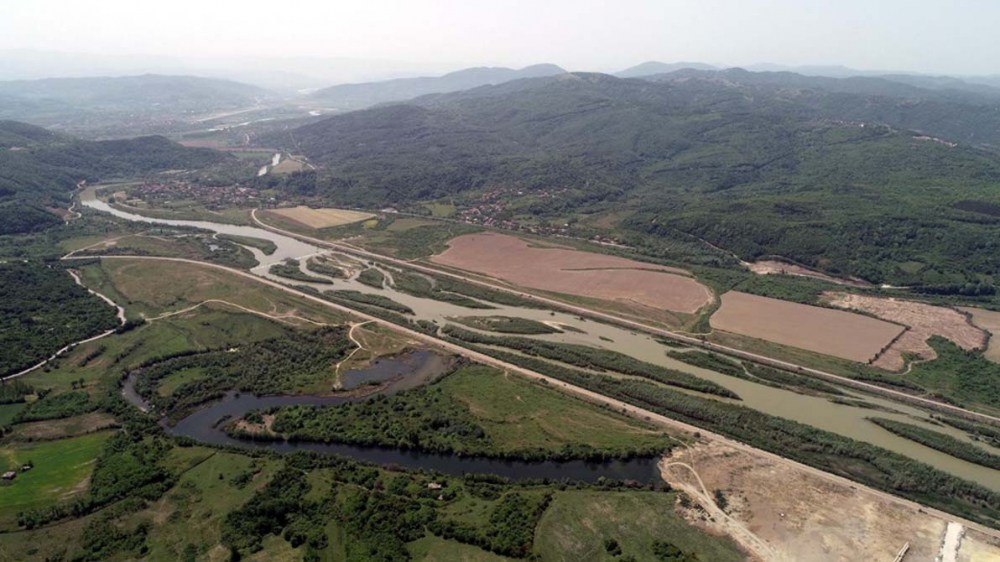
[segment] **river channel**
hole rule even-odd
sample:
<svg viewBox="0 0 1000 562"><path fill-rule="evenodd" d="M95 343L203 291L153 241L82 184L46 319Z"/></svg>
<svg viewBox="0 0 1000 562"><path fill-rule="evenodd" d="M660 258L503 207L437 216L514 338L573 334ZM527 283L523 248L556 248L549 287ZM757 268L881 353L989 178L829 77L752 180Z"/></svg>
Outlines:
<svg viewBox="0 0 1000 562"><path fill-rule="evenodd" d="M582 333L568 332L533 337L544 340L587 345L628 354L638 359L689 373L716 382L742 397L742 404L772 415L796 421L882 447L918 460L960 477L977 482L993 490L1000 491L1000 472L958 459L895 435L865 419L878 416L916 424L972 442L965 432L931 423L927 412L906 404L852 390L842 389L847 394L881 409L877 410L832 402L824 397L806 395L745 380L689 365L666 356L666 348L649 336L623 328L588 320L564 312L496 305L492 310L470 309L402 293L390 287L376 289L362 284L353 279L335 279L332 285L312 284L317 290L346 289L387 296L413 309L416 318L446 324L449 317L502 315L557 323L579 329ZM270 257L253 248L248 248L261 264L251 270L256 275L294 286L311 284L286 279L268 274L270 265L295 257L305 266L305 258L320 254L343 255L338 252L303 242L297 239L261 228L200 221L156 219L121 211L96 198L96 187L92 186L81 192L82 205L128 220L177 226L195 227L219 233L267 239L278 247ZM975 445L994 454L1000 454L999 450L976 441ZM309 270L309 275L322 276Z"/></svg>

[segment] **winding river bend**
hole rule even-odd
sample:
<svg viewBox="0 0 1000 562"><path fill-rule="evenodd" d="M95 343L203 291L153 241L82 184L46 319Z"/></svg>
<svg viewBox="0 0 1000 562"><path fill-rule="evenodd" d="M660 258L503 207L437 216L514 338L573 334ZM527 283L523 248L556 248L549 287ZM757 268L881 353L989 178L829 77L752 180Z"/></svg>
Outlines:
<svg viewBox="0 0 1000 562"><path fill-rule="evenodd" d="M972 442L968 435L958 430L931 423L928 413L912 406L850 390L843 390L847 394L880 409L876 410L845 404L837 404L824 397L805 395L760 384L689 365L666 356L664 347L649 336L626 329L583 319L566 313L499 305L490 310L475 310L401 293L390 287L375 289L353 280L334 279L332 285L312 284L317 290L346 289L387 296L413 309L417 319L431 320L443 326L449 317L504 315L562 324L578 329L583 333L567 332L534 337L544 340L579 344L622 352L641 360L686 372L715 382L740 395L743 404L769 414L796 421L882 447L918 460L960 477L976 482L1000 492L1000 472L958 459L895 435L867 421L867 417L878 416L916 424ZM253 248L248 248L261 264L251 270L256 275L284 283L290 281L268 274L270 265L292 258L298 258L304 267L306 258L314 255L339 253L261 228L199 221L154 219L116 209L96 197L96 187L92 186L81 192L81 202L87 207L112 214L125 220L199 228L220 233L267 239L279 248L270 257ZM1000 454L1000 450L977 442L975 445L995 454ZM294 281L291 285L310 285Z"/></svg>
<svg viewBox="0 0 1000 562"><path fill-rule="evenodd" d="M568 480L594 482L601 478L637 481L646 484L662 482L655 458L637 458L599 462L579 461L528 461L418 452L393 448L327 443L238 439L228 435L224 429L226 421L238 419L253 410L280 406L307 405L334 407L352 401L364 399L347 395L321 396L258 396L233 391L226 394L223 398L193 413L170 426L165 419L160 423L169 433L190 438L205 444L265 448L282 454L302 450L348 457L381 465L430 470L449 475L460 476L468 473L492 474L515 480L535 479ZM447 361L437 353L421 350L398 357L384 358L365 368L345 372L343 376L357 387L372 382L388 382L377 394L390 394L425 384L447 370ZM134 381L130 376L123 389L124 398L144 411L149 411L149 405L134 391Z"/></svg>

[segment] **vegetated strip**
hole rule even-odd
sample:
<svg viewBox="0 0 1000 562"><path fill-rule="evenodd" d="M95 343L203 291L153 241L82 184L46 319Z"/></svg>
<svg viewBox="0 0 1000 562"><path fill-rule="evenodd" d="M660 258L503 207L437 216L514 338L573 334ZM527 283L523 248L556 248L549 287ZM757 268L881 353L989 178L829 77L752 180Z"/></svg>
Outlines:
<svg viewBox="0 0 1000 562"><path fill-rule="evenodd" d="M557 361L583 368L612 371L649 379L664 384L729 398L739 399L738 395L718 384L687 373L640 361L634 358L620 353L578 345L566 344L521 338L480 334L451 325L447 325L442 330L443 334L466 343L498 346L516 350L526 354Z"/></svg>
<svg viewBox="0 0 1000 562"><path fill-rule="evenodd" d="M377 259L402 267L410 268L435 277L445 276L467 286L472 285L493 293L504 292L525 302L532 303L531 308L553 308L557 310L566 311L630 329L637 329L653 335L700 347L788 371L822 379L872 393L884 395L897 400L971 420L1000 426L1000 418L882 386L888 383L889 379L867 382L862 376L855 379L837 375L816 369L701 340L610 314L600 312L538 296L514 289L499 286L491 282L472 279L434 267L407 262L348 245L310 237L269 225L261 221L252 213L253 220L263 228L313 243L320 246L337 249L345 253L370 259ZM502 304L499 300L490 297L487 299Z"/></svg>
<svg viewBox="0 0 1000 562"><path fill-rule="evenodd" d="M293 280L307 282L325 284L333 284L331 280L306 274L299 269L300 261L290 258L283 263L272 265L269 269L270 274Z"/></svg>
<svg viewBox="0 0 1000 562"><path fill-rule="evenodd" d="M436 337L438 327L428 322L433 331L421 329L401 315L380 311L395 318L389 321L373 314L369 315L437 342L463 347L481 358L490 358L523 370L518 373L530 377L541 375L572 384L578 391L593 393L604 399L626 403L686 425L703 428L782 458L790 459L862 484L922 503L995 529L1000 521L1000 495L977 484L950 475L925 464L881 448L743 407L729 412L725 407L738 407L709 399L692 400L697 415L697 406L706 406L705 420L671 410L656 400L656 396L697 398L641 381L631 383L653 395L645 398L642 391L635 398L619 380L556 365L543 360L466 343L456 339ZM189 263L224 270L307 298L328 300L312 287L289 287L230 267L180 258L142 257L135 258ZM881 467L878 478L872 473L846 471L839 465L829 466L819 461L844 458L856 448L855 456ZM822 447L812 451L808 442L802 444L795 434L816 437ZM783 441L787 428L794 431L790 441L800 447L796 450L790 449ZM135 409L116 395L117 400L130 415ZM831 448L836 454L821 454Z"/></svg>
<svg viewBox="0 0 1000 562"><path fill-rule="evenodd" d="M952 436L918 426L885 418L868 418L868 420L897 435L960 459L976 464L1000 470L1000 455L994 455L972 444L960 440Z"/></svg>
<svg viewBox="0 0 1000 562"><path fill-rule="evenodd" d="M473 316L469 317L454 317L449 320L476 329L507 334L538 335L562 333L562 330L538 321L519 317L497 316L490 316L482 317Z"/></svg>
<svg viewBox="0 0 1000 562"><path fill-rule="evenodd" d="M228 234L216 234L216 238L241 245L248 246L258 249L266 255L272 255L277 249L276 244L269 240L253 237Z"/></svg>
<svg viewBox="0 0 1000 562"><path fill-rule="evenodd" d="M373 267L365 269L359 273L356 279L359 283L375 288L380 289L384 288L385 276L383 272Z"/></svg>
<svg viewBox="0 0 1000 562"><path fill-rule="evenodd" d="M493 309L491 305L477 301L467 296L446 291L421 274L404 271L393 272L393 283L395 288L400 291L417 297L435 300L473 309Z"/></svg>
<svg viewBox="0 0 1000 562"><path fill-rule="evenodd" d="M969 422L965 420L941 416L931 416L937 421L967 432L971 434L974 439L982 440L995 447L1000 447L1000 430L993 427Z"/></svg>
<svg viewBox="0 0 1000 562"><path fill-rule="evenodd" d="M726 436L746 444L902 497L957 515L993 528L1000 524L1000 495L974 482L959 478L920 462L883 448L758 411L748 407L690 395L641 380L624 380L557 365L544 360L467 343L463 344L477 352L676 420Z"/></svg>
<svg viewBox="0 0 1000 562"><path fill-rule="evenodd" d="M844 395L842 391L827 383L808 377L796 375L768 367L751 363L734 362L717 354L698 351L668 351L667 356L679 361L698 367L703 368L764 385L797 391L808 390L835 395Z"/></svg>

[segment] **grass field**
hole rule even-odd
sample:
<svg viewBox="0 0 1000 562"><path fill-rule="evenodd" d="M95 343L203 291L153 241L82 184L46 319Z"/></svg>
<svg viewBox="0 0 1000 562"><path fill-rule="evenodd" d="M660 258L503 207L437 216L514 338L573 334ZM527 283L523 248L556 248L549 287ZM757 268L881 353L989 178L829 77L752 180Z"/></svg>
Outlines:
<svg viewBox="0 0 1000 562"><path fill-rule="evenodd" d="M236 342L256 341L279 335L283 331L278 323L257 316L212 308L209 304L190 313L152 322L124 334L113 336L78 347L57 362L49 372L39 370L24 377L24 381L39 388L50 388L58 392L70 391L82 378L84 390L94 394L100 392L102 380L109 376L118 376L123 368L155 357L187 350L214 348ZM82 359L101 346L106 348L100 355L81 367Z"/></svg>
<svg viewBox="0 0 1000 562"><path fill-rule="evenodd" d="M445 392L466 405L500 450L533 449L555 450L567 444L588 445L595 448L615 450L627 447L667 447L672 441L652 426L622 415L595 407L558 391L516 376L506 375L492 369L468 369L442 380L440 384Z"/></svg>
<svg viewBox="0 0 1000 562"><path fill-rule="evenodd" d="M496 562L513 561L514 559L487 552L477 547L463 544L431 535L410 543L407 546L415 562Z"/></svg>
<svg viewBox="0 0 1000 562"><path fill-rule="evenodd" d="M212 559L211 553L220 549L224 559L229 555L219 544L221 537L220 525L226 514L239 506L252 496L256 489L267 481L278 467L281 462L264 459L255 460L245 456L222 452L214 453L209 449L196 447L194 453L202 452L210 456L185 472L175 487L165 496L137 515L160 522L151 532L148 541L152 554L147 560L151 562L172 562L180 559L181 554L188 544L193 544L198 551L209 555L205 558ZM234 477L248 471L255 472L260 471L247 485L240 487L233 482Z"/></svg>
<svg viewBox="0 0 1000 562"><path fill-rule="evenodd" d="M48 440L79 436L115 426L116 422L112 415L100 411L66 418L18 424L15 428L14 435L18 440Z"/></svg>
<svg viewBox="0 0 1000 562"><path fill-rule="evenodd" d="M294 311L296 315L321 322L336 323L343 322L347 318L325 306L308 302L262 284L224 271L195 264L144 260L115 259L102 261L99 266L85 267L87 285L107 295L132 313L153 316L197 304L209 299L219 299L253 309L276 315ZM111 289L104 293L110 284Z"/></svg>
<svg viewBox="0 0 1000 562"><path fill-rule="evenodd" d="M102 432L74 438L48 442L6 444L0 448L0 472L19 469L21 465L30 462L35 463L32 470L22 473L9 485L0 487L0 522L9 523L20 510L47 506L73 497L86 489L86 482L93 467L93 463L103 444L112 433Z"/></svg>
<svg viewBox="0 0 1000 562"><path fill-rule="evenodd" d="M157 388L157 393L162 396L169 396L178 388L184 384L203 378L206 374L204 368L191 368L178 371L169 375L162 380Z"/></svg>
<svg viewBox="0 0 1000 562"><path fill-rule="evenodd" d="M696 553L698 560L716 562L741 561L746 559L728 539L712 536L686 523L675 511L676 493L630 492L611 494L587 491L568 491L557 493L553 502L540 521L535 536L535 551L545 562L594 562L612 560L605 550L603 543L604 539L614 539L622 546L622 557L632 555L638 562L659 562L652 552L653 540L670 542L684 551Z"/></svg>
<svg viewBox="0 0 1000 562"><path fill-rule="evenodd" d="M8 404L0 405L0 425L8 425L18 413L26 407L26 403L16 403L14 404Z"/></svg>

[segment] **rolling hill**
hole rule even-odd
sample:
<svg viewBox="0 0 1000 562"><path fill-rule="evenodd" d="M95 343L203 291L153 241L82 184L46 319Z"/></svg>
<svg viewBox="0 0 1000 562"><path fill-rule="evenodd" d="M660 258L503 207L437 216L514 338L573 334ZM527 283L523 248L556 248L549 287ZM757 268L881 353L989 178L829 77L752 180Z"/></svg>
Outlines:
<svg viewBox="0 0 1000 562"><path fill-rule="evenodd" d="M343 110L361 109L383 103L402 101L429 94L454 92L485 85L493 85L520 79L550 76L565 73L563 69L551 64L539 64L516 70L502 67L482 67L465 69L436 77L423 77L398 79L376 82L338 85L320 90L311 95L311 100Z"/></svg>
<svg viewBox="0 0 1000 562"><path fill-rule="evenodd" d="M276 98L274 94L260 88L232 81L188 76L147 75L136 76L71 78L59 78L0 82L0 119L24 121L47 127L57 127L65 131L98 136L119 127L132 132L150 128L167 122L191 119L202 115L251 107Z"/></svg>
<svg viewBox="0 0 1000 562"><path fill-rule="evenodd" d="M172 169L202 167L232 157L226 154L206 149L187 148L161 137L142 137L128 140L88 141L52 133L39 127L14 121L0 121L0 235L38 231L60 223L62 219L45 208L67 208L72 192L81 180L89 181Z"/></svg>
<svg viewBox="0 0 1000 562"><path fill-rule="evenodd" d="M857 81L839 84L840 92L795 86L796 75L774 87L775 75L760 76L763 86L723 79L752 74L745 71L700 76L698 71L682 71L660 79L621 79L606 75L573 73L421 97L404 104L343 114L294 130L296 145L322 170L306 191L342 203L378 206L447 198L470 207L489 197L498 216L563 223L586 219L587 224L612 224L603 231L630 237L653 252L669 252L672 241L697 237L748 260L778 254L827 271L896 284L990 283L1000 270L1000 207L1000 161L993 153L963 144L953 145L885 124L864 111L877 98L905 109L903 98L855 92ZM882 81L878 88L923 92L911 86ZM592 220L605 214L615 217L612 222Z"/></svg>

